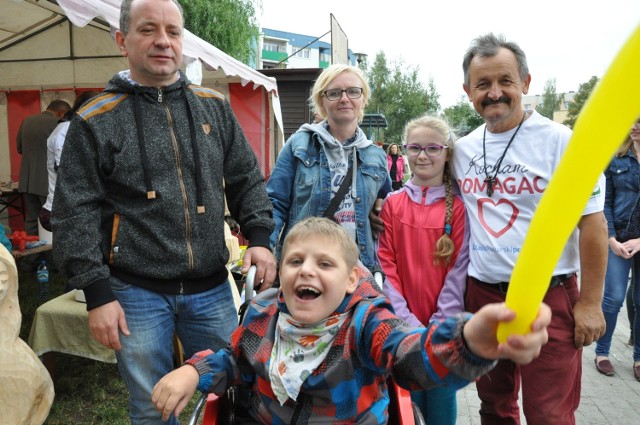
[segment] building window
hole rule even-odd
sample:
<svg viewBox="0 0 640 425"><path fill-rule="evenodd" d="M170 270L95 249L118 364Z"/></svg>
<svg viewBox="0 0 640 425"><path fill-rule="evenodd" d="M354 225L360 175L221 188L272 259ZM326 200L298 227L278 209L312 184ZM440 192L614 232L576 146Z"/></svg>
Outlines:
<svg viewBox="0 0 640 425"><path fill-rule="evenodd" d="M263 50L275 52L286 52L286 48L284 45L273 42L269 42L265 41L263 45Z"/></svg>
<svg viewBox="0 0 640 425"><path fill-rule="evenodd" d="M300 58L309 59L310 57L310 49L306 48L303 48L292 46L292 48L295 53L295 57Z"/></svg>
<svg viewBox="0 0 640 425"><path fill-rule="evenodd" d="M531 109L531 104L525 104L524 107L525 110L531 110L532 108Z"/></svg>

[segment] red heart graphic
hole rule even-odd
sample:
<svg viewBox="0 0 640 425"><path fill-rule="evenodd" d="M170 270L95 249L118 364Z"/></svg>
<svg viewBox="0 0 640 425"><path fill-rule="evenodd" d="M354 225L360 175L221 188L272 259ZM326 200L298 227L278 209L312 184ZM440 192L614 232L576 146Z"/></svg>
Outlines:
<svg viewBox="0 0 640 425"><path fill-rule="evenodd" d="M500 237L502 235L512 227L519 213L519 209L517 208L515 204L508 200L503 198L496 203L492 199L488 198L482 198L478 200L478 212L481 223L486 230L492 235L496 238ZM486 203L489 203L496 207L501 204L506 204L512 207L512 211L511 215L505 226L501 229L497 231L491 228L484 218L483 208Z"/></svg>

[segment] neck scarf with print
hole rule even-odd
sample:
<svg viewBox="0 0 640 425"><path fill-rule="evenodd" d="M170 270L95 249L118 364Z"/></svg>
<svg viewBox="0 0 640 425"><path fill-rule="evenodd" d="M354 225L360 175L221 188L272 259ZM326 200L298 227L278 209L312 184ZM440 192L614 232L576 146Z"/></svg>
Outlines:
<svg viewBox="0 0 640 425"><path fill-rule="evenodd" d="M340 314L336 313L321 321L311 325L302 324L296 321L288 314L280 312L278 318L275 341L271 355L269 372L272 390L282 406L289 397L295 401L299 394L302 383L324 360L336 335L348 316L349 312Z"/></svg>

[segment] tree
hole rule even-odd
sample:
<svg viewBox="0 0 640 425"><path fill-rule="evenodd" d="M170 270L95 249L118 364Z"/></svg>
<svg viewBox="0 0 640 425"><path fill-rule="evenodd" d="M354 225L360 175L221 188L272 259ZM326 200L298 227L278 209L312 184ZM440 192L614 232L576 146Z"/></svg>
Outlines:
<svg viewBox="0 0 640 425"><path fill-rule="evenodd" d="M586 83L580 84L579 88L572 102L569 104L567 117L563 123L571 128L575 125L576 120L581 111L584 104L590 95L592 91L599 79L595 76L592 76L590 80Z"/></svg>
<svg viewBox="0 0 640 425"><path fill-rule="evenodd" d="M408 67L400 60L389 66L384 52L379 52L376 56L372 68L365 72L372 91L372 95L366 110L367 113L381 113L385 115L389 124L388 128L384 132L384 143L401 143L404 125L410 120L426 113L429 107L439 109L438 100L439 96L432 81L428 91L418 78L418 67Z"/></svg>
<svg viewBox="0 0 640 425"><path fill-rule="evenodd" d="M467 100L462 96L458 101L456 105L445 108L443 112L443 116L451 126L458 137L461 137L466 135L484 123L483 119L475 110Z"/></svg>
<svg viewBox="0 0 640 425"><path fill-rule="evenodd" d="M562 94L558 95L556 91L556 79L549 79L545 84L543 93L542 98L542 103L536 106L536 111L542 115L552 120L554 112L559 109L559 105L564 101L564 95Z"/></svg>
<svg viewBox="0 0 640 425"><path fill-rule="evenodd" d="M185 27L190 31L229 55L244 63L254 62L256 58L255 40L259 38L259 28L255 17L256 11L252 0L183 0L181 3L184 9Z"/></svg>
<svg viewBox="0 0 640 425"><path fill-rule="evenodd" d="M427 113L434 115L438 113L441 107L439 101L440 96L436 89L435 84L433 78L430 78L427 89Z"/></svg>

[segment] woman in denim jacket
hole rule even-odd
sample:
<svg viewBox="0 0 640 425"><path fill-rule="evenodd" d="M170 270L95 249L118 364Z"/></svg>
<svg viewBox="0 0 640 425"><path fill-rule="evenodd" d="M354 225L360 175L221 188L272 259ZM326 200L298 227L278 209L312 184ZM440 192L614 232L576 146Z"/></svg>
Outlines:
<svg viewBox="0 0 640 425"><path fill-rule="evenodd" d="M330 218L341 224L355 241L358 246L362 263L371 270L377 267L373 238L369 218L369 214L377 197L383 199L391 189L391 182L387 170L386 154L381 148L373 144L359 127L370 93L370 89L361 71L353 66L336 64L325 69L314 84L311 98L313 108L323 121L313 124L305 124L289 138L279 155L266 187L274 209L275 229L271 235L271 243L277 257L288 230L299 221L309 216L322 216L352 167L348 191Z"/></svg>
<svg viewBox="0 0 640 425"><path fill-rule="evenodd" d="M633 301L636 306L640 305L640 255L636 255L640 249L640 118L632 127L629 137L613 159L605 172L606 180L606 188L604 213L608 222L609 240L609 251L602 308L606 322L606 333L597 341L595 365L599 372L608 376L615 375L614 367L608 359L612 336L616 325L617 318L627 290L629 271L633 270L632 276L634 280ZM636 335L633 356L634 362L633 367L634 377L640 382L640 337L640 315L636 314L633 325L633 334Z"/></svg>

